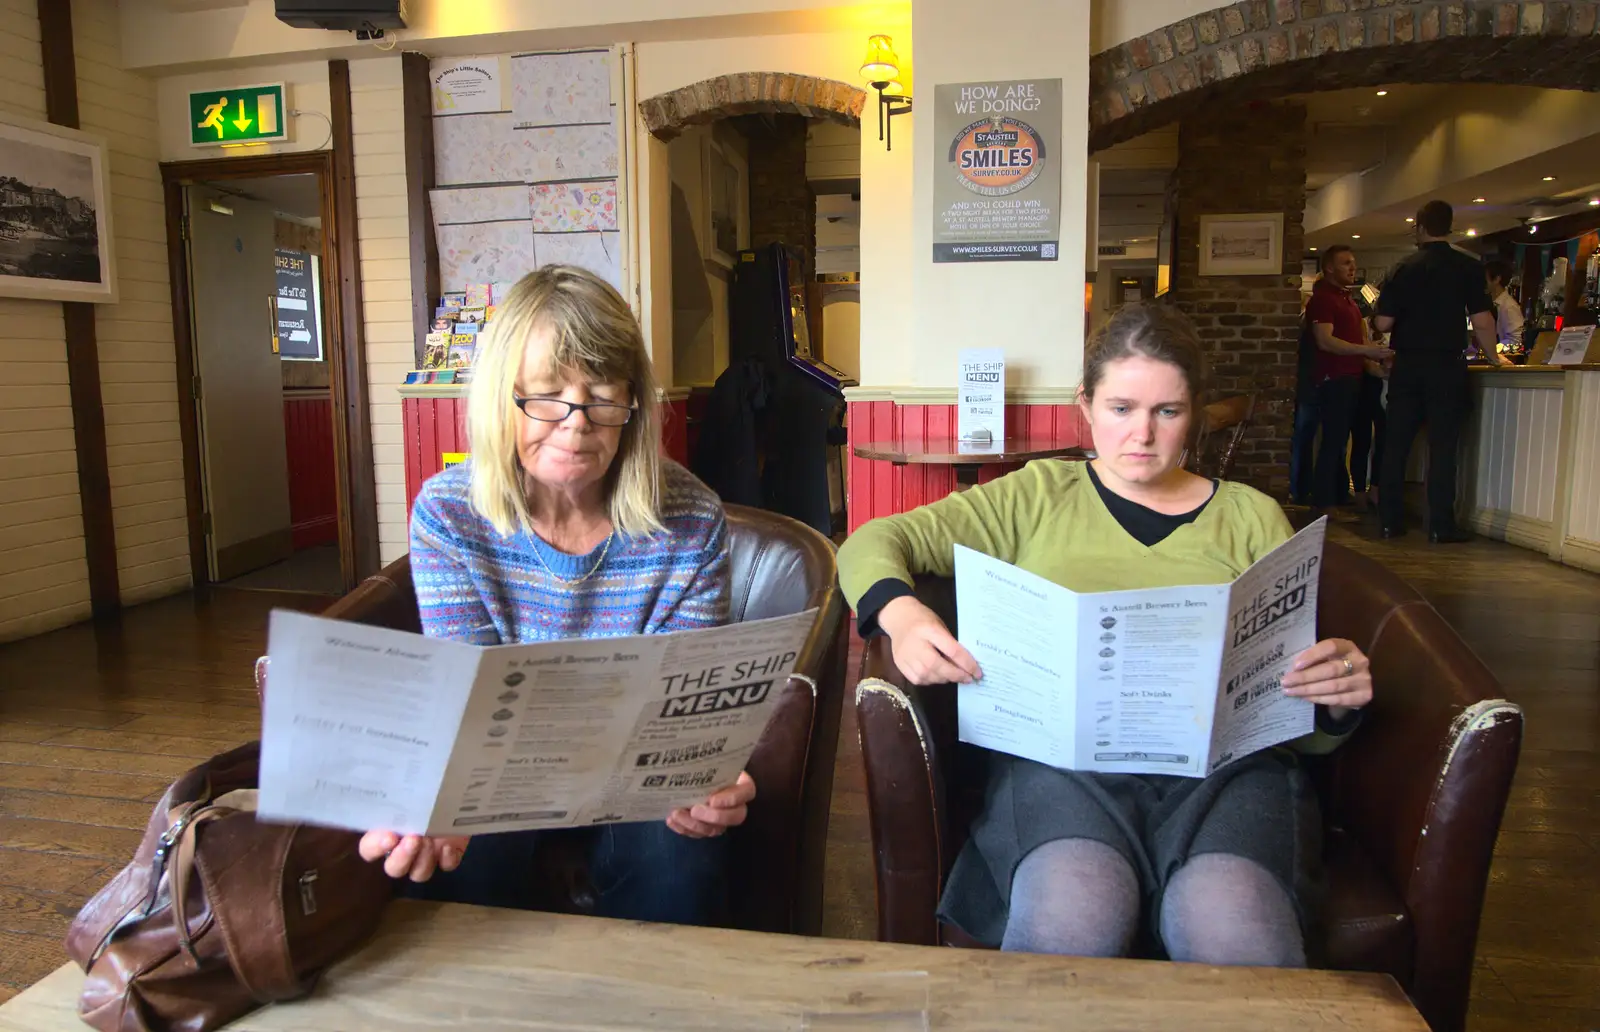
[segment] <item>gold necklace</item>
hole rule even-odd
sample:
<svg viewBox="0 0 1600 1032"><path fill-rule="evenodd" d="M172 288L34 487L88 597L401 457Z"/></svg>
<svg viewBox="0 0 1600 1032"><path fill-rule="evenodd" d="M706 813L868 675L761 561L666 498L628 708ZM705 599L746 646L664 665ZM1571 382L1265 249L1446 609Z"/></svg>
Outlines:
<svg viewBox="0 0 1600 1032"><path fill-rule="evenodd" d="M575 580L564 577L554 571L543 557L540 549L535 544L534 551L541 565L551 577L566 584L575 586L586 582L603 564L615 535L615 527L608 536L599 557L591 569L581 577Z"/></svg>

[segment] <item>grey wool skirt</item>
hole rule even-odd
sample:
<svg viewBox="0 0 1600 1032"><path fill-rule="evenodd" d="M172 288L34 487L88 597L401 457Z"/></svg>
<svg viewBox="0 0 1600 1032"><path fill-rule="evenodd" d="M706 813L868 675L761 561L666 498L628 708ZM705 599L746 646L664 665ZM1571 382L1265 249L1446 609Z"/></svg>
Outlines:
<svg viewBox="0 0 1600 1032"><path fill-rule="evenodd" d="M1106 774L1065 770L991 751L984 804L953 867L940 903L939 918L987 945L998 946L1006 928L1013 875L1023 858L1040 845L1061 839L1089 838L1113 847L1127 859L1139 878L1144 905L1141 953L1159 953L1159 908L1167 883L1191 856L1225 852L1251 859L1274 874L1294 902L1309 941L1321 888L1321 821L1314 791L1296 753L1276 748L1242 759L1203 779L1158 775Z"/></svg>

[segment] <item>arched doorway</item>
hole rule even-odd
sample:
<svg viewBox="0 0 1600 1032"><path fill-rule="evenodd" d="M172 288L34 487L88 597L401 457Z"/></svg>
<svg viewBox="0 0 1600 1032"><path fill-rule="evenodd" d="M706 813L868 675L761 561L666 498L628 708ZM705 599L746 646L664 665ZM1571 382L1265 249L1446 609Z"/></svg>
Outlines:
<svg viewBox="0 0 1600 1032"><path fill-rule="evenodd" d="M727 501L773 508L828 532L842 523L845 491L836 430L845 413L841 388L859 377L860 119L868 96L861 88L833 79L784 72L742 72L704 80L641 101L641 123L664 145L668 181L660 195L671 232L653 243L651 268L668 266L671 298L671 380L683 397L685 459ZM745 423L732 424L727 404L709 405L714 385L742 398L766 398ZM766 385L759 390L734 389L759 357ZM760 486L729 471L761 468Z"/></svg>
<svg viewBox="0 0 1600 1032"><path fill-rule="evenodd" d="M1090 151L1097 151L1173 122L1211 102L1395 83L1485 83L1600 91L1600 62L1594 61L1598 11L1593 3L1485 2L1381 5L1309 0L1247 0L1184 19L1095 55L1090 62Z"/></svg>
<svg viewBox="0 0 1600 1032"><path fill-rule="evenodd" d="M747 72L711 78L644 100L638 106L646 128L659 139L670 142L687 128L748 114L792 114L858 128L867 95L861 88L835 80L783 72Z"/></svg>
<svg viewBox="0 0 1600 1032"><path fill-rule="evenodd" d="M1171 159L1155 168L1135 170L1157 184L1137 187L1150 217L1129 234L1154 256L1151 264L1172 288L1171 299L1195 319L1212 357L1212 386L1220 395L1254 393L1260 403L1232 474L1281 497L1290 491L1287 475L1302 302L1314 273L1301 274L1306 258L1314 269L1316 244L1352 243L1376 279L1412 245L1405 218L1415 212L1419 192L1441 191L1383 166L1388 150L1342 169L1340 191L1307 176L1319 162L1307 145L1322 140L1315 97L1347 94L1352 106L1347 138L1371 143L1353 110L1386 95L1475 84L1577 92L1600 90L1600 62L1594 62L1600 18L1593 3L1359 3L1343 0L1245 0L1173 22L1093 56L1090 68L1090 149L1102 163L1102 220L1108 193L1131 190L1127 168L1115 168L1123 152L1168 149ZM1273 275L1219 275L1199 268L1203 217L1220 213L1281 214L1282 266ZM1543 189L1535 174L1533 182L1452 195L1465 229L1474 217L1492 217L1477 194L1504 195L1505 204L1542 196L1556 215L1588 204L1573 176L1565 192ZM1463 133L1486 133L1480 111L1477 123L1438 124L1459 158ZM1401 139L1401 152L1419 154L1417 167L1447 173L1415 139ZM1430 103L1449 107L1463 91L1439 93ZM1487 173L1437 183L1481 181Z"/></svg>

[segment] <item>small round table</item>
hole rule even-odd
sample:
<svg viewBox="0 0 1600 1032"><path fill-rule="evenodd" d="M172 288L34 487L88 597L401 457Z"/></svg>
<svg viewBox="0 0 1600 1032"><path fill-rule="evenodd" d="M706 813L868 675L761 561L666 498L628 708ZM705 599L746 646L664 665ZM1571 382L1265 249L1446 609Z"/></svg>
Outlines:
<svg viewBox="0 0 1600 1032"><path fill-rule="evenodd" d="M981 466L995 464L1017 464L1045 458L1088 459L1088 451L1077 445L1047 438L1009 438L992 446L963 445L953 437L927 439L879 441L856 444L852 449L854 455L867 460L886 461L896 465L919 464L954 466L956 490L961 491L977 483Z"/></svg>

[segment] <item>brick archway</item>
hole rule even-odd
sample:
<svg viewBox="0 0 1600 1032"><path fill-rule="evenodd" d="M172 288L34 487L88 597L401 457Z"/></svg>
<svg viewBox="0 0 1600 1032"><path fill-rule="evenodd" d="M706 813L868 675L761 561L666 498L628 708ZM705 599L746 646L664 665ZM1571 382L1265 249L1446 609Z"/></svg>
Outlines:
<svg viewBox="0 0 1600 1032"><path fill-rule="evenodd" d="M1232 97L1259 99L1295 93L1396 83L1495 83L1600 91L1600 35L1600 1L1502 2L1495 0L1244 0L1168 25L1091 58L1091 150L1099 150L1177 120L1208 103Z"/></svg>
<svg viewBox="0 0 1600 1032"><path fill-rule="evenodd" d="M640 101L639 109L646 128L659 139L671 140L688 127L747 114L795 114L810 118L818 118L857 128L868 96L864 90L840 81L791 73L773 72L747 72L711 78Z"/></svg>

